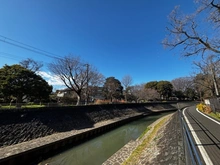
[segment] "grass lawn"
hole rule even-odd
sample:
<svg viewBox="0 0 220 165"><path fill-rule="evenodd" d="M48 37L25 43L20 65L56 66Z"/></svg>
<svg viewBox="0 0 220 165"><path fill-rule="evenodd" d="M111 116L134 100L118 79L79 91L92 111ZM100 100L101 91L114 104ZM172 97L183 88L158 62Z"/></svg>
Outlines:
<svg viewBox="0 0 220 165"><path fill-rule="evenodd" d="M22 105L21 109L22 108L36 108L45 107L45 105ZM1 106L0 109L14 109L17 107L14 105L11 106L9 105L5 106Z"/></svg>

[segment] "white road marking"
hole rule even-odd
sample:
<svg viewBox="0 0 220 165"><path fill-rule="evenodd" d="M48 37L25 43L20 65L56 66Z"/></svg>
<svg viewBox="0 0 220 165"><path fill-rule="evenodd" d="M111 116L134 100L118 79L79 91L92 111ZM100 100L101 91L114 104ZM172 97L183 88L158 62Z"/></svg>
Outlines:
<svg viewBox="0 0 220 165"><path fill-rule="evenodd" d="M196 108L197 112L198 112L202 115L216 123L220 125L220 122L217 121L206 115L201 112Z"/></svg>
<svg viewBox="0 0 220 165"><path fill-rule="evenodd" d="M201 144L202 144L195 132L192 126L187 118L185 114L185 110L187 109L186 107L183 111L183 114L187 124L192 134L195 141L198 146L197 146L204 160L207 165L213 165L213 164L205 149Z"/></svg>

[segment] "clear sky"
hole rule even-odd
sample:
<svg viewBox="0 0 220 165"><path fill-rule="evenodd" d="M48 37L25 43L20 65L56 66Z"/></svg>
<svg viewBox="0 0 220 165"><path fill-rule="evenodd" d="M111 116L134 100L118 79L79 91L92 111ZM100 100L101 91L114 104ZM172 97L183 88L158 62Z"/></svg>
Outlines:
<svg viewBox="0 0 220 165"><path fill-rule="evenodd" d="M98 0L0 0L0 66L15 64L27 58L31 58L37 61L42 61L44 65L43 71L48 72L46 65L54 59L44 55L35 53L6 43L12 39L60 56L71 54L81 57L83 60L92 64L106 77L113 76L121 81L123 76L129 75L133 78L134 84L138 84L156 80L171 80L179 77L188 76L192 73L192 61L197 57L186 58L180 57L175 51L163 48L162 41L166 34L166 27L168 23L167 17L172 10L176 5L180 5L181 10L185 13L195 10L193 0Z"/></svg>

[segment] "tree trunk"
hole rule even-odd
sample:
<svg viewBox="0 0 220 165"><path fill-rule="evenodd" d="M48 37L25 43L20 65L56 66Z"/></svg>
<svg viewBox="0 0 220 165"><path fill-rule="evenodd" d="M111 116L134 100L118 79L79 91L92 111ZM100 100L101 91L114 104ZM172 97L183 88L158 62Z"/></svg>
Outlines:
<svg viewBox="0 0 220 165"><path fill-rule="evenodd" d="M22 100L22 96L17 96L16 101L16 106L17 108L21 108Z"/></svg>
<svg viewBox="0 0 220 165"><path fill-rule="evenodd" d="M125 101L127 104L127 93L125 93Z"/></svg>
<svg viewBox="0 0 220 165"><path fill-rule="evenodd" d="M81 95L77 93L77 101L76 106L80 105L81 101Z"/></svg>

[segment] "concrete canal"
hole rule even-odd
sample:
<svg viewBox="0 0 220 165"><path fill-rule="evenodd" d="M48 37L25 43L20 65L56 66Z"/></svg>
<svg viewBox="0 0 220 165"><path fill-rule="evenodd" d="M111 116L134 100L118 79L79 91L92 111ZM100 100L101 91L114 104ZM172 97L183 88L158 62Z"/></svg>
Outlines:
<svg viewBox="0 0 220 165"><path fill-rule="evenodd" d="M171 112L166 112L162 113L159 113L155 115L148 116L144 118L132 122L111 131L93 139L81 144L74 147L57 155L46 160L38 164L42 165L46 164L55 165L68 165L72 164L73 165L98 165L103 163L104 162L112 155L130 141L138 138L148 126L158 119L168 114L173 113Z"/></svg>

